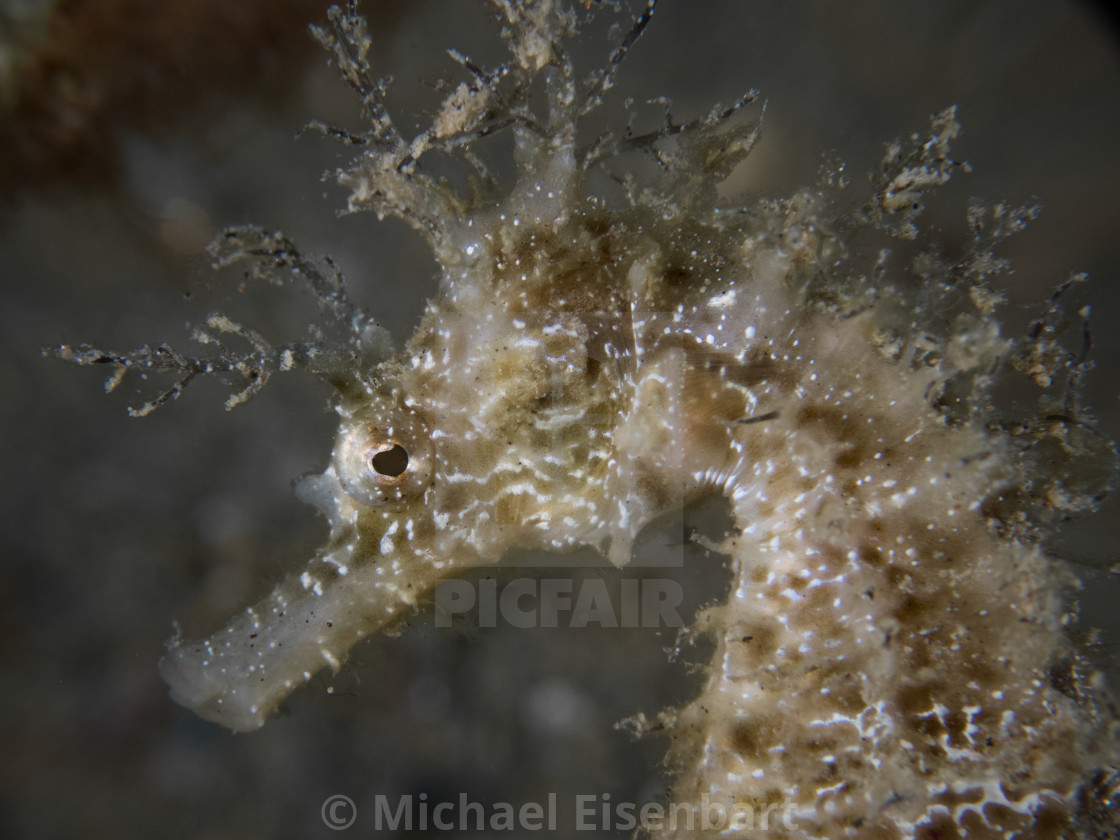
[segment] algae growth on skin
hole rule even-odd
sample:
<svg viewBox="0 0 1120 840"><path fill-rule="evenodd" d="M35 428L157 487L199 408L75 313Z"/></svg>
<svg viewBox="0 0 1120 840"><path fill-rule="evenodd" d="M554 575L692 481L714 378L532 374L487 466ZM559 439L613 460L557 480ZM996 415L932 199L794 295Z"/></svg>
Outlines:
<svg viewBox="0 0 1120 840"><path fill-rule="evenodd" d="M697 614L689 632L711 647L695 694L669 709L637 708L631 729L671 734L669 802L699 803L704 794L759 811L781 802L786 820L772 831L794 837L1083 834L1106 829L1116 755L1116 720L1102 677L1067 634L1070 573L1043 550L1056 520L1093 509L1110 487L1116 454L1083 400L1090 337L1080 275L1064 280L1018 338L999 326L1005 240L1037 216L1033 201L969 202L960 244L940 246L923 229L928 194L968 168L953 151L961 129L956 108L945 108L878 156L869 185L830 160L802 188L775 198L728 193L766 139L760 96L752 90L688 115L662 101L630 105L608 98L643 30L657 23L652 6L601 12L620 23L605 63L577 69L566 52L587 13L558 3L494 3L510 53L492 64L453 51L458 77L434 85L446 97L419 133L398 128L385 107L386 91L367 64L368 36L355 9L336 10L318 36L363 104L365 126L312 126L357 153L337 172L351 209L404 219L429 243L439 267L440 283L414 335L394 353L383 326L348 298L335 262L303 256L291 241L250 226L226 230L210 249L219 264L246 264L249 282L267 278L310 285L326 328L281 346L223 315L210 316L193 334L217 353L196 358L165 346L124 353L66 344L55 355L112 369L111 387L131 372L171 371L174 384L136 407L141 416L178 397L193 380L216 374L236 384L227 406L243 404L277 374L304 367L333 385L339 432L327 470L302 481L296 492L326 515L331 536L311 561L224 629L197 642L173 638L160 670L178 702L237 731L258 728L294 689L341 663L357 640L413 614L437 580L500 563L509 551L595 549L623 568L647 524L705 496L724 497L731 514L725 534L703 542L729 563L728 595ZM504 174L478 149L500 134L511 138L516 174ZM664 836L699 836L702 822L692 808L676 827L650 826ZM997 389L1017 376L1036 393L1008 402ZM471 172L439 180L449 160Z"/></svg>

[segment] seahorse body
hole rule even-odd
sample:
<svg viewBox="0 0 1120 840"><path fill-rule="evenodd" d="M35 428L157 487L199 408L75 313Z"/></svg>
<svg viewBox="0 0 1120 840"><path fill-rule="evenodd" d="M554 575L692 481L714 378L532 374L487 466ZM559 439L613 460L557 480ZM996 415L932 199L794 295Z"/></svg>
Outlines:
<svg viewBox="0 0 1120 840"><path fill-rule="evenodd" d="M1024 475L1014 443L976 408L1010 350L980 293L928 352L917 325L941 316L892 288L886 273L861 287L848 268L844 231L819 192L726 213L715 207L715 185L751 149L755 131L725 128L744 101L695 123L616 143L615 152L657 150L661 185L627 184L623 202L588 195L585 179L598 154L576 145L576 123L600 101L620 60L652 14L652 2L606 70L577 85L561 44L574 19L552 2L498 3L514 58L500 70L484 71L463 59L474 81L453 91L429 131L407 142L395 134L364 68L363 35L356 12L334 12L335 35L322 35L373 120L372 148L339 177L352 190L351 207L404 216L429 237L442 268L441 286L403 355L358 374L339 399L340 429L330 467L298 490L330 520L331 538L305 570L208 640L172 643L160 670L179 702L237 731L258 728L286 695L324 666L337 668L352 644L411 610L439 578L498 561L511 549L601 548L615 564L627 563L635 535L656 516L712 492L728 498L734 527L721 546L734 570L730 599L702 615L695 629L718 639L707 684L693 703L665 717L675 734L673 802L700 803L703 796L760 819L773 811L770 833L797 838L1042 837L1073 830L1089 774L1116 759L1117 723L1097 678L1059 679L1079 659L1062 633L1064 572L1044 556L1012 495ZM519 178L508 197L454 201L414 165L431 148L456 149L495 126L514 130ZM899 163L863 221L907 213L923 189L948 178L945 149L957 126L947 111L910 164ZM497 93L508 75L545 79L547 114L530 113L528 95ZM711 834L697 805L659 833L677 837ZM945 408L963 382L965 411Z"/></svg>

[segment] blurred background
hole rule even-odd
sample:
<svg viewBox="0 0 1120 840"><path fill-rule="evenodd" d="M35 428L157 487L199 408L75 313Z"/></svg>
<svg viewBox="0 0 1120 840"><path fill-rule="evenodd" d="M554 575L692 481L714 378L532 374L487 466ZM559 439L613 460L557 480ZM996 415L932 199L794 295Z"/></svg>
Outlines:
<svg viewBox="0 0 1120 840"><path fill-rule="evenodd" d="M189 351L188 326L217 309L281 342L301 337L312 318L312 301L296 289L238 288L237 277L209 271L203 248L218 228L246 222L283 230L308 252L331 253L348 275L354 296L405 341L436 284L436 267L419 238L399 222L335 214L345 197L320 175L348 160L345 150L297 131L312 117L359 128L353 100L304 29L325 14L320 0L168 0L0 0L0 414L8 479L0 485L0 836L13 837L301 838L335 836L320 820L324 798L345 793L360 809L353 833L373 834L372 798L426 792L433 803L465 792L480 802L574 801L575 793L610 793L615 801L649 802L666 787L658 736L634 741L612 723L687 700L697 689L706 650L698 644L669 661L675 630L435 630L422 617L395 636L360 643L340 675L317 677L259 732L234 736L171 703L154 667L176 619L190 638L211 632L309 556L325 535L325 524L291 495L292 480L325 467L334 430L326 386L298 374L275 378L257 399L227 415L222 385L199 381L181 400L140 421L125 415L160 386L131 379L107 397L98 372L39 358L41 346L86 341L121 350L163 341ZM1088 392L1102 431L1120 439L1120 58L1112 22L1092 4L1070 0L661 0L655 19L625 65L611 103L667 95L683 120L756 86L768 102L761 144L727 186L727 193L776 198L813 183L825 156L846 160L856 195L887 140L927 127L929 115L957 102L964 131L953 152L975 165L932 199L925 224L950 252L963 241L968 198L1042 200L1043 216L1004 249L1018 270L1005 281L1007 333L1022 334L1044 300L1072 270L1090 272L1096 361ZM486 64L501 55L488 6L467 0L368 1L374 66L398 80L390 101L406 131L437 106L436 79L460 79L444 49L453 46ZM1117 529L1120 499L1112 497L1099 514L1070 522L1052 546L1084 580L1081 629L1103 628L1102 663L1120 684ZM682 541L689 529L718 527L718 511L700 510L651 529L640 549L678 558L689 611L722 596L727 576L720 559ZM602 26L580 41L588 70L611 47ZM578 575L619 576L590 560Z"/></svg>

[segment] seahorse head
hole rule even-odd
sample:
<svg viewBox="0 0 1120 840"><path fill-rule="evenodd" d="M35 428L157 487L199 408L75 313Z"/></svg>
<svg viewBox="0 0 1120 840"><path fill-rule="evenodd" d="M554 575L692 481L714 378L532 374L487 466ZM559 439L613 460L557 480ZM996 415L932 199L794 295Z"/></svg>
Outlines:
<svg viewBox="0 0 1120 840"><path fill-rule="evenodd" d="M615 431L635 366L628 304L621 302L626 263L581 219L549 222L546 229L538 218L504 226L513 234L466 243L444 293L432 301L417 332L400 358L383 363L339 404L340 426L329 470L306 483L300 493L328 513L337 541L353 541L352 555L375 562L403 551L443 568L495 563L511 548L563 549L611 541L619 470Z"/></svg>
<svg viewBox="0 0 1120 840"><path fill-rule="evenodd" d="M426 237L441 268L440 287L409 343L396 356L367 365L364 336L374 322L346 301L337 269L312 266L283 237L231 231L218 257L260 259L310 280L328 314L353 331L356 354L306 349L280 356L279 369L307 366L339 387L339 430L326 471L303 480L296 492L326 514L331 536L305 569L216 635L196 643L173 641L160 669L176 700L237 730L257 727L288 693L326 664L335 667L356 640L396 620L424 598L438 579L471 567L497 563L511 549L598 547L616 564L626 562L635 535L650 517L684 501L680 469L696 439L682 424L681 371L685 347L658 348L652 340L675 315L654 292L682 282L679 250L696 248L660 235L691 214L696 191L714 195L714 184L750 148L751 127L726 132L722 121L753 100L752 94L690 126L668 123L649 137L604 137L586 149L578 146L576 127L582 116L600 105L624 56L651 18L651 1L606 65L579 82L564 42L576 25L563 3L499 3L512 60L488 70L453 52L471 78L449 96L429 129L408 141L398 134L381 101L385 85L369 76L365 24L352 5L330 11L332 28L314 30L362 101L372 129L361 136L315 125L324 134L368 149L337 177L350 191L349 209L401 217ZM634 211L620 216L584 188L588 172L606 158L650 149L656 141L687 135L690 151L675 150L664 192L688 193L671 205L654 197L617 203ZM504 129L513 133L516 183L504 190L471 149L476 141ZM470 197L424 172L419 159L435 154L460 158L473 173ZM528 93L543 78L547 105L538 109ZM695 160L705 160L704 178L695 179Z"/></svg>

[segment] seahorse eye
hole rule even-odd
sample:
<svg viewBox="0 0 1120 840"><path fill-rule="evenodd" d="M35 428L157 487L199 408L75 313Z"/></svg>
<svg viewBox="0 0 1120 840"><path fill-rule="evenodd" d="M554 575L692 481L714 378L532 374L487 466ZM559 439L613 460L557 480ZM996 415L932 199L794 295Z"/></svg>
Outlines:
<svg viewBox="0 0 1120 840"><path fill-rule="evenodd" d="M391 477L398 477L408 468L409 460L407 451L398 444L393 444L390 448L374 453L370 458L370 466L378 474Z"/></svg>
<svg viewBox="0 0 1120 840"><path fill-rule="evenodd" d="M351 497L364 505L381 506L406 502L420 495L430 485L433 469L434 451L427 425L415 412L396 406L390 409L374 406L357 411L344 420L335 451L335 467L344 488Z"/></svg>

